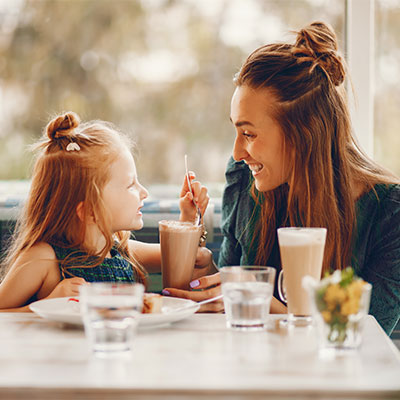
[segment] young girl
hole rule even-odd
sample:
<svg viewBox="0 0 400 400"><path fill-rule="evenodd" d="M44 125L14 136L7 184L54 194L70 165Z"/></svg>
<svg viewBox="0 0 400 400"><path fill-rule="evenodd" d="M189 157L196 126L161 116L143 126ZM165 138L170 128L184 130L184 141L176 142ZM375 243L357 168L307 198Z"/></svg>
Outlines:
<svg viewBox="0 0 400 400"><path fill-rule="evenodd" d="M69 112L54 119L47 125L44 137L36 146L39 152L34 168L30 192L21 217L17 224L14 242L5 261L5 265L8 271L0 286L0 310L5 311L29 311L29 303L39 299L78 295L80 285L98 281L125 282L145 282L147 272L160 271L160 246L156 244L146 244L130 239L130 231L141 229L143 225L141 209L148 193L138 180L134 160L130 151L129 140L108 123L96 121L81 124L76 113ZM180 205L182 221L194 220L196 211L185 179L181 193ZM208 203L207 189L198 182L192 182L193 191L203 215ZM197 263L208 264L209 256L205 248L199 248Z"/></svg>

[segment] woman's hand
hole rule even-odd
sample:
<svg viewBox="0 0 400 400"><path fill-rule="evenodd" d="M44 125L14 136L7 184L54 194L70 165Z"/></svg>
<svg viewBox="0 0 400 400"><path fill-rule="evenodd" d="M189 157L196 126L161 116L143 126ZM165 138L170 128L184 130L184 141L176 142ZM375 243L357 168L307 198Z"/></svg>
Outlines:
<svg viewBox="0 0 400 400"><path fill-rule="evenodd" d="M186 222L194 222L196 217L196 208L193 202L193 198L200 209L201 215L203 216L206 210L209 201L208 190L205 186L202 185L199 181L195 181L195 175L193 172L189 172L189 176L194 196L190 191L188 184L186 175L185 175L180 195L179 207L181 212L180 217L180 221Z"/></svg>
<svg viewBox="0 0 400 400"><path fill-rule="evenodd" d="M210 275L218 271L213 262L212 251L205 247L198 247L194 271L193 270L192 280L195 280L206 275Z"/></svg>
<svg viewBox="0 0 400 400"><path fill-rule="evenodd" d="M272 297L272 299L270 309L270 313L273 314L286 314L287 312L287 307L276 298L274 297Z"/></svg>
<svg viewBox="0 0 400 400"><path fill-rule="evenodd" d="M57 285L47 298L65 297L74 296L79 296L79 287L82 285L88 285L91 283L86 282L83 278L77 277L72 278L64 279L57 284Z"/></svg>
<svg viewBox="0 0 400 400"><path fill-rule="evenodd" d="M186 290L171 288L167 288L163 290L163 294L192 300L197 302L211 298L217 296L221 294L221 286L220 273L215 274L201 277L201 278L193 280L190 284L191 288L196 290ZM214 302L203 305L200 309L200 312L222 312L224 309L223 300L221 299Z"/></svg>

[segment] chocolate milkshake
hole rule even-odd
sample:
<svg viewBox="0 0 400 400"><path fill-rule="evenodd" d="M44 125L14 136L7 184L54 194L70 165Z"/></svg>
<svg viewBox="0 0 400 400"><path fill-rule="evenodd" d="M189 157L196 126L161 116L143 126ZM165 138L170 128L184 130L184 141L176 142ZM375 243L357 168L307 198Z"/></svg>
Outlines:
<svg viewBox="0 0 400 400"><path fill-rule="evenodd" d="M163 285L164 288L169 287L183 289L189 289L189 284L192 277L197 251L202 230L201 226L195 225L189 222L171 221L164 220L159 222L159 233L161 249L161 266Z"/></svg>

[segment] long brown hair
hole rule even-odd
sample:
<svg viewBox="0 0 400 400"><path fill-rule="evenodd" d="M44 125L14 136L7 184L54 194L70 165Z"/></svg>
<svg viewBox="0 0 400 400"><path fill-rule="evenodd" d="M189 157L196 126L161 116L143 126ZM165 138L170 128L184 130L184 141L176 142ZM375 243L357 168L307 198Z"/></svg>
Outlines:
<svg viewBox="0 0 400 400"><path fill-rule="evenodd" d="M343 83L346 75L346 66L338 51L337 39L332 27L322 22L314 22L298 32L295 44L273 44L262 46L249 55L234 80L237 86L246 85L254 89L265 89L276 100L272 116L280 126L284 135L285 145L292 149L291 172L288 183L268 192L259 193L253 184L251 192L257 204L261 207L261 217L256 223L259 239L255 264L265 265L276 239L276 213L282 198L286 198L286 224L291 226L324 227L328 228L323 271L341 268L350 262L352 235L355 224L355 200L351 188L354 183L360 184L364 191L372 189L376 183L389 183L397 181L395 177L376 164L364 154L357 144L353 136L346 95Z"/></svg>
<svg viewBox="0 0 400 400"><path fill-rule="evenodd" d="M44 242L72 249L78 249L87 253L86 261L95 260L90 266L95 266L101 264L114 243L118 243L118 249L131 265L138 281L145 282L145 272L129 250L128 243L130 232L123 231L115 233L111 232L109 214L102 200L102 190L110 178L109 167L117 158L123 146L131 147L130 140L109 123L102 121L92 121L81 124L79 117L74 112L68 112L55 118L48 123L42 138L34 147L38 154L34 165L29 194L16 227L11 248L5 260L5 264L8 269L16 260L20 254L40 242ZM92 249L84 248L85 229L86 225L77 215L77 205L83 202L84 222L88 216L93 216L106 241L104 248L98 253L94 254ZM66 273L68 265L77 265L84 260L73 253L65 259L60 261Z"/></svg>

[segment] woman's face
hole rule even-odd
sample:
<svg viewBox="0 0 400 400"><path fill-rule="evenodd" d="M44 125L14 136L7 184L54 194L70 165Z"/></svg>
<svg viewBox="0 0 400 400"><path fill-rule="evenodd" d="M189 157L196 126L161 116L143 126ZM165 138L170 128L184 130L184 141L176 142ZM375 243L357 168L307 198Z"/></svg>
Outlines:
<svg viewBox="0 0 400 400"><path fill-rule="evenodd" d="M245 85L236 88L231 101L231 120L237 132L233 150L233 158L237 161L243 160L249 167L255 180L255 185L258 191L265 192L273 189L288 181L289 171L290 154L287 144L285 150L284 136L278 123L271 117L275 100L268 89L253 89Z"/></svg>

